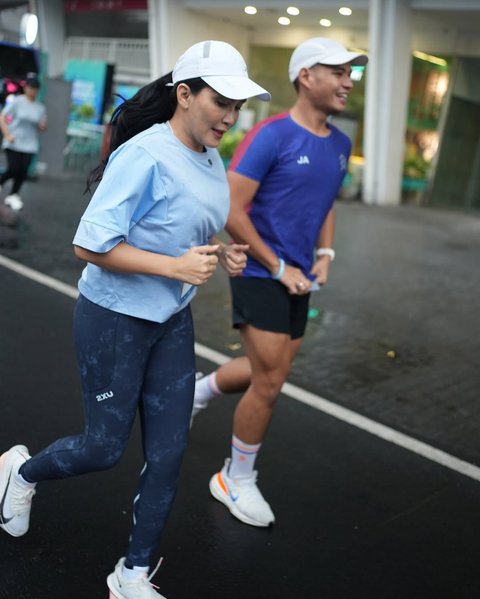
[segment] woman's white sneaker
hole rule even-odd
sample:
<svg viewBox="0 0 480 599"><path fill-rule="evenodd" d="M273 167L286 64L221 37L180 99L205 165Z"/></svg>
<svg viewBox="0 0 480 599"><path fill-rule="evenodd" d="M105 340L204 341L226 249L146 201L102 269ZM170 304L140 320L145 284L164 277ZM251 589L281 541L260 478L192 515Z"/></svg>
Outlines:
<svg viewBox="0 0 480 599"><path fill-rule="evenodd" d="M208 402L202 401L198 398L198 388L199 381L206 377L200 370L195 373L195 390L191 416L190 423L190 427L192 427L195 416L201 411L208 407Z"/></svg>
<svg viewBox="0 0 480 599"><path fill-rule="evenodd" d="M227 458L224 466L221 471L217 473L211 478L209 486L211 494L228 508L233 516L245 523L253 526L266 527L275 522L275 517L268 503L266 502L256 484L257 478L257 471L255 471L249 476L232 478L228 476L228 469L230 462L230 458Z"/></svg>
<svg viewBox="0 0 480 599"><path fill-rule="evenodd" d="M5 197L4 202L5 205L10 207L12 210L17 211L21 210L23 208L24 204L19 195L17 194L12 194Z"/></svg>
<svg viewBox="0 0 480 599"><path fill-rule="evenodd" d="M123 569L125 561L123 556L116 565L114 571L107 578L107 584L110 591L110 599L166 599L164 596L156 592L154 585L150 582L160 566L161 560L155 569L149 577L145 575L140 575L133 579L129 579L123 576Z"/></svg>
<svg viewBox="0 0 480 599"><path fill-rule="evenodd" d="M28 453L28 449L22 445L16 445L0 456L0 525L6 532L15 537L19 537L23 535L28 531L30 518L31 505L32 499L35 493L35 484L25 484L18 481L17 476L19 469L30 457Z"/></svg>

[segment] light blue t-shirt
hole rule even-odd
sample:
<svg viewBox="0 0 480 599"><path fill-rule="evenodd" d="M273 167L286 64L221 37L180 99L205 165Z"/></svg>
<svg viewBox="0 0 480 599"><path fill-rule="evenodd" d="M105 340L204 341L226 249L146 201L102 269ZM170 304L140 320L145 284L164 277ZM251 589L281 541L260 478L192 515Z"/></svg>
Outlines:
<svg viewBox="0 0 480 599"><path fill-rule="evenodd" d="M29 100L24 94L15 97L1 112L6 118L8 127L15 139L12 143L4 137L1 148L34 154L39 151L39 125L46 122L46 108L41 102Z"/></svg>
<svg viewBox="0 0 480 599"><path fill-rule="evenodd" d="M103 254L122 242L140 249L176 257L182 255L192 247L208 244L211 237L223 229L229 210L229 191L223 164L216 150L208 148L202 153L193 151L182 144L166 123L155 125L129 140L112 153L102 178L81 220L72 244ZM196 288L182 282L164 277L113 272L88 263L79 282L79 290L89 300L101 306L117 312L157 322L164 322L175 313L184 308L195 295Z"/></svg>

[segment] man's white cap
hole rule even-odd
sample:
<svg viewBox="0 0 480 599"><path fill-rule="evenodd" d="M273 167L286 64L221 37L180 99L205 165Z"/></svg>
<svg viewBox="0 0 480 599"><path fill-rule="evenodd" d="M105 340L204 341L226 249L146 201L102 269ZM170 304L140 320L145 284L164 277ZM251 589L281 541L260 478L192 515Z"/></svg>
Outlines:
<svg viewBox="0 0 480 599"><path fill-rule="evenodd" d="M200 78L221 95L231 100L241 100L255 97L268 102L271 98L270 93L248 78L247 66L241 54L232 46L226 42L209 40L197 43L189 48L177 61L174 67L172 76L173 84L193 78Z"/></svg>
<svg viewBox="0 0 480 599"><path fill-rule="evenodd" d="M364 66L368 61L368 57L364 54L349 51L340 44L332 39L317 37L308 39L299 45L293 52L290 59L289 68L289 76L291 83L296 80L302 68L310 68L317 64L336 66L349 63L354 66Z"/></svg>

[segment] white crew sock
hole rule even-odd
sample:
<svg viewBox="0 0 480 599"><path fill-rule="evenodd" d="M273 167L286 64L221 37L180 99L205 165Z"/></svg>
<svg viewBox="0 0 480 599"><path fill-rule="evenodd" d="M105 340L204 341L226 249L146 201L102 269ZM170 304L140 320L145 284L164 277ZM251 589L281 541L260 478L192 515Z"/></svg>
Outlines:
<svg viewBox="0 0 480 599"><path fill-rule="evenodd" d="M194 405L199 405L206 406L211 399L218 396L222 394L222 392L219 388L216 381L216 371L213 372L197 381L195 385Z"/></svg>
<svg viewBox="0 0 480 599"><path fill-rule="evenodd" d="M256 458L262 443L251 445L242 441L234 435L232 437L232 444L231 461L228 474L231 478L248 476L253 473Z"/></svg>
<svg viewBox="0 0 480 599"><path fill-rule="evenodd" d="M15 480L22 486L26 488L31 488L36 486L36 483L31 483L33 482L28 481L17 471L15 475Z"/></svg>
<svg viewBox="0 0 480 599"><path fill-rule="evenodd" d="M131 569L123 566L122 571L122 575L125 579L129 580L133 580L139 577L143 577L148 576L149 567L145 567L135 566Z"/></svg>

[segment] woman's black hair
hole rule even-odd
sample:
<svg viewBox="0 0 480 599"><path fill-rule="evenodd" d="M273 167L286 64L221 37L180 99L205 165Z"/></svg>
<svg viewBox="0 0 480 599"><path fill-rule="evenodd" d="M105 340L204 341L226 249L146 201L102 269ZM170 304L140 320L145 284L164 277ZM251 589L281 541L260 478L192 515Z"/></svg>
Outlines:
<svg viewBox="0 0 480 599"><path fill-rule="evenodd" d="M110 137L108 153L96 167L88 175L85 192L91 192L93 186L101 180L110 155L117 148L135 135L157 123L163 123L167 121L173 116L177 105L176 90L178 83L174 86L166 85L172 82L172 71L158 79L144 86L130 99L126 100L114 110L109 123ZM186 81L194 96L208 85L200 78L196 78Z"/></svg>

